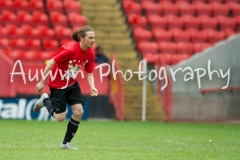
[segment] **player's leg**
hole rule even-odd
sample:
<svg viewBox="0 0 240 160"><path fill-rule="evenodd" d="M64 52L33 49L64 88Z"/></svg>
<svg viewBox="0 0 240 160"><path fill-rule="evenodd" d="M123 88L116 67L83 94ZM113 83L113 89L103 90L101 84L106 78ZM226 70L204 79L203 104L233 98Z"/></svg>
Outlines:
<svg viewBox="0 0 240 160"><path fill-rule="evenodd" d="M65 143L69 142L69 144L76 133L77 132L81 117L82 117L83 113L83 111L82 104L76 104L71 106L73 114L68 123L67 129L64 139L63 144L67 144Z"/></svg>
<svg viewBox="0 0 240 160"><path fill-rule="evenodd" d="M78 129L78 127L84 111L82 105L84 104L83 97L81 93L80 88L77 82L74 85L70 86L68 91L67 92L67 102L70 106L72 110L72 116L69 121L68 124L66 133L64 138L63 143L61 146L61 148L68 148L68 144L71 145L71 143L70 143L72 139L76 133ZM69 148L72 149L74 148Z"/></svg>
<svg viewBox="0 0 240 160"><path fill-rule="evenodd" d="M49 96L45 93L43 93L40 98L35 104L33 108L34 112L36 112L43 107L46 106L47 109L50 115L52 115L57 121L62 122L64 119L65 121L66 113L66 90L64 89L52 89L51 87L50 91L51 89L50 99Z"/></svg>
<svg viewBox="0 0 240 160"><path fill-rule="evenodd" d="M55 105L52 105L51 101L50 99L46 99L45 98L44 103L50 115L52 115L53 118L59 122L61 122L65 120L66 116L66 103L65 103L61 105L63 107L55 107Z"/></svg>
<svg viewBox="0 0 240 160"><path fill-rule="evenodd" d="M82 104L76 104L71 106L73 114L68 123L66 132L63 142L61 146L61 148L74 149L78 149L76 148L71 145L71 141L74 136L76 133L78 129L78 127L80 123L81 118L83 114L83 111Z"/></svg>

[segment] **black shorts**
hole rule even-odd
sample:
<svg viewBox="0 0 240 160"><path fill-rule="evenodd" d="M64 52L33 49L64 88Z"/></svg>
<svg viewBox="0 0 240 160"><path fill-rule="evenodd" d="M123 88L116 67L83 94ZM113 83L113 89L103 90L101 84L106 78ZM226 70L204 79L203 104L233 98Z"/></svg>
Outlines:
<svg viewBox="0 0 240 160"><path fill-rule="evenodd" d="M51 90L50 97L53 108L56 114L57 113L62 113L66 111L66 103L70 106L72 105L82 103L80 104L84 105L84 101L79 84L77 83L79 82L75 82L74 84L64 89L55 89L50 87L50 92Z"/></svg>

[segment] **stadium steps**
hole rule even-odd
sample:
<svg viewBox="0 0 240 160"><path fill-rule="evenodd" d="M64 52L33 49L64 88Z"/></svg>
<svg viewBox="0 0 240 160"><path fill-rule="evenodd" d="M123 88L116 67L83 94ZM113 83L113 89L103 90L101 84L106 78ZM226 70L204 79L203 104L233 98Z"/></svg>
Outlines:
<svg viewBox="0 0 240 160"><path fill-rule="evenodd" d="M106 55L110 58L111 53L115 53L117 57L120 68L124 74L127 69L134 71L138 71L139 60L137 58L137 53L133 44L129 30L122 12L120 3L116 0L103 0L99 1L93 0L80 0L82 7L82 12L87 18L87 24L93 27L96 35L96 44L102 46ZM125 89L125 120L141 120L142 104L142 81L138 81L138 75L134 74L132 79L129 81L124 81ZM166 117L157 95L153 91L150 82L148 82L147 87L147 101L146 120L157 121L166 121ZM129 74L126 75L129 77Z"/></svg>

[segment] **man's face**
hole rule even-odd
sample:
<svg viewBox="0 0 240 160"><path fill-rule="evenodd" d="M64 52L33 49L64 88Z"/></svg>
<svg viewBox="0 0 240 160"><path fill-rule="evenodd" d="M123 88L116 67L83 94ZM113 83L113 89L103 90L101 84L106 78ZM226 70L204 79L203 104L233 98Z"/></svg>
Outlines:
<svg viewBox="0 0 240 160"><path fill-rule="evenodd" d="M86 34L85 38L81 38L81 43L82 41L83 45L87 47L87 48L91 48L93 45L95 41L95 33L92 31L87 31Z"/></svg>
<svg viewBox="0 0 240 160"><path fill-rule="evenodd" d="M104 53L102 52L104 51L100 48L99 48L97 53L100 54Z"/></svg>

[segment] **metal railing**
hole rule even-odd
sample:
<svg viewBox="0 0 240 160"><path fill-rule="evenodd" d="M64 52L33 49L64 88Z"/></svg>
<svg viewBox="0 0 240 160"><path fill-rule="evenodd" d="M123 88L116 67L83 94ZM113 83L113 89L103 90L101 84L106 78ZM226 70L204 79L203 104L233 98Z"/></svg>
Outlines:
<svg viewBox="0 0 240 160"><path fill-rule="evenodd" d="M212 92L216 92L229 91L231 93L235 90L240 90L240 86L231 86L233 87L229 87L225 89L219 88L205 88L200 90L203 95L206 93Z"/></svg>

